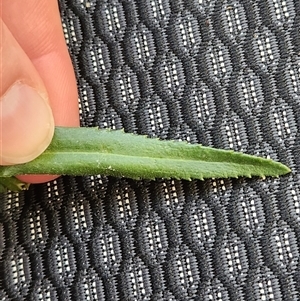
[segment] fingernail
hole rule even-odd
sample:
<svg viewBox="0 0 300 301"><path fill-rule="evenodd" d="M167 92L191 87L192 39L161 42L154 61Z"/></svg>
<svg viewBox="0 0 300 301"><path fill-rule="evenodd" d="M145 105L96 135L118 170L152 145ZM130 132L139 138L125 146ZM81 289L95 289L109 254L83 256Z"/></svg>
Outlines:
<svg viewBox="0 0 300 301"><path fill-rule="evenodd" d="M54 122L51 109L46 99L33 88L20 82L17 82L9 88L0 100L0 164L4 165L24 163L32 160L41 154L48 146L52 139L54 131Z"/></svg>

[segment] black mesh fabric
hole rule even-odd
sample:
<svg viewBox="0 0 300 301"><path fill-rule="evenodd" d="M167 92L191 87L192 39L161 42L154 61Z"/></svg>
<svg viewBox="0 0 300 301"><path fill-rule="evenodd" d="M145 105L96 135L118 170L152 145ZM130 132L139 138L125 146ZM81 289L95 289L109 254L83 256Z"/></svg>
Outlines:
<svg viewBox="0 0 300 301"><path fill-rule="evenodd" d="M60 0L60 6L63 29L78 81L81 126L118 129L164 139L176 139L273 158L289 165L293 171L290 175L272 179L225 179L187 182L175 180L137 181L95 175L88 177L62 177L50 183L32 186L28 192L1 194L0 202L0 300L131 300L202 300L227 301L239 300L260 301L300 300L300 29L300 0L239 0L233 1L207 0Z"/></svg>

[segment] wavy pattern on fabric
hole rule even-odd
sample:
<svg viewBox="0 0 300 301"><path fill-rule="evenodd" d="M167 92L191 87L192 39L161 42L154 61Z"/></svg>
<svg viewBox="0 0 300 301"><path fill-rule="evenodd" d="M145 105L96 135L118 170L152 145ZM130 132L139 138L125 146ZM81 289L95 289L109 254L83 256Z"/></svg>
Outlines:
<svg viewBox="0 0 300 301"><path fill-rule="evenodd" d="M237 0L233 1L195 0L61 0L60 5L63 28L78 81L81 126L118 129L165 139L178 139L226 149L231 149L273 158L291 166L293 173L282 178L261 180L257 179L186 181L169 180L137 181L100 176L86 177L63 177L51 183L35 185L25 193L8 193L0 196L0 300L129 300L178 301L187 300L244 301L265 300L300 300L300 77L300 2L296 0Z"/></svg>

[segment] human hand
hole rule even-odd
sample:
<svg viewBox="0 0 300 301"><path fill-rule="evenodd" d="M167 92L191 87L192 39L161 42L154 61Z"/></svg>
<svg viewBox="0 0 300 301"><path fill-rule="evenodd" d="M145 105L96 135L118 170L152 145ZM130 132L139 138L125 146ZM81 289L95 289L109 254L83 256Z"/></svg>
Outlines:
<svg viewBox="0 0 300 301"><path fill-rule="evenodd" d="M0 28L1 32L0 49L0 165L10 165L28 162L40 155L49 145L53 136L54 125L67 126L78 126L79 124L76 80L63 35L59 11L56 0L29 0L25 1L7 0L0 0ZM55 178L54 176L20 176L20 180L34 183L45 182Z"/></svg>

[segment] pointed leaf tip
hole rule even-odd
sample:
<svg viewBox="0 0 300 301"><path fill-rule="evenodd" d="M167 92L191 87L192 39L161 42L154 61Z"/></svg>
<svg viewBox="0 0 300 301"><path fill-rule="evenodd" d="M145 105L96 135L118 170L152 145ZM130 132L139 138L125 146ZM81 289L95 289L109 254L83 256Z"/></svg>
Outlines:
<svg viewBox="0 0 300 301"><path fill-rule="evenodd" d="M222 150L185 142L160 140L113 130L99 130L95 128L63 128L57 127L55 131L55 135L48 149L38 158L25 164L10 166L0 166L0 189L27 189L27 184L23 186L10 178L22 174L46 174L69 175L88 175L99 174L118 177L126 177L134 179L149 179L162 178L191 179L224 178L244 176L244 177L261 176L259 177L284 175L292 171L287 166L275 161L228 150Z"/></svg>

